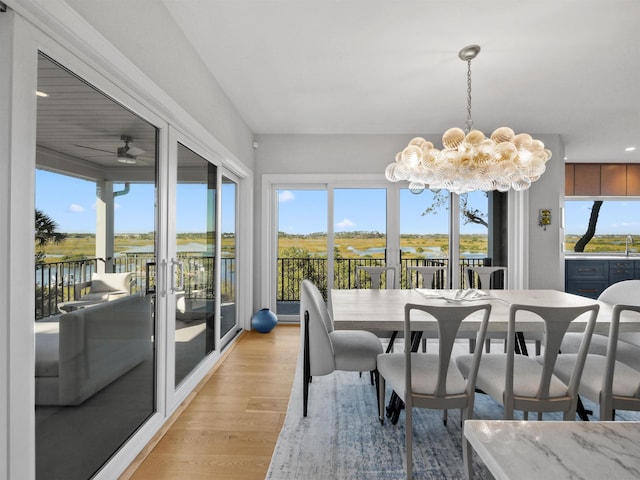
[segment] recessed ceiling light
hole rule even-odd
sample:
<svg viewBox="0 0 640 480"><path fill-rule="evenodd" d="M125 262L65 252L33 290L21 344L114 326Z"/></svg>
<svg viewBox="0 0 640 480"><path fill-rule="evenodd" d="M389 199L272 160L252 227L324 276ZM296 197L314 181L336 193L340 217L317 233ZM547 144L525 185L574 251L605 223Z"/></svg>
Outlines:
<svg viewBox="0 0 640 480"><path fill-rule="evenodd" d="M40 91L36 91L36 95L39 97L48 97L49 95L47 93Z"/></svg>
<svg viewBox="0 0 640 480"><path fill-rule="evenodd" d="M635 146L625 147L625 152L631 152L636 150L636 147Z"/></svg>

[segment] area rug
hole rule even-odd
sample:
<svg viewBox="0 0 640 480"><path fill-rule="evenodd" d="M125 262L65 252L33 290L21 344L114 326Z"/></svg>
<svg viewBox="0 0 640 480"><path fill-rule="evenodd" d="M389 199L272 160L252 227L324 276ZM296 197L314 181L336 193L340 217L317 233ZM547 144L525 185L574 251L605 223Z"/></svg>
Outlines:
<svg viewBox="0 0 640 480"><path fill-rule="evenodd" d="M387 420L381 425L377 418L377 404L374 387L370 383L369 375L350 372L337 372L321 377L314 377L309 390L308 417L302 417L302 390L300 361L298 365L284 425L276 445L266 478L270 480L352 479L406 479L405 448L405 418L404 410L395 426ZM450 410L447 425L443 424L441 411L414 408L414 479L465 479L461 446L461 430L459 410ZM476 394L474 419L503 419L503 408L486 395ZM494 479L474 452L474 479ZM640 415L634 412L620 412L616 420L640 420ZM561 420L560 414L545 414L544 420ZM585 401L586 408L597 409L595 405ZM516 420L521 418L516 412Z"/></svg>

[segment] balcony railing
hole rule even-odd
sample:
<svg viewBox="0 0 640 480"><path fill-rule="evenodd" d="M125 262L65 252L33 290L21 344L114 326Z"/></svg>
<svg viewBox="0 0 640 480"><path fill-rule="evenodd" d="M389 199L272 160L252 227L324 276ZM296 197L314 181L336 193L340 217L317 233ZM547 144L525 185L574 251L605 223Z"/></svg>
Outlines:
<svg viewBox="0 0 640 480"><path fill-rule="evenodd" d="M105 260L96 258L73 261L66 261L36 265L35 274L35 320L60 313L57 304L77 299L88 291L92 274L97 271L97 264ZM214 291L213 285L215 257L186 255L178 258L183 262L184 278L184 289L186 298L206 297L211 298ZM135 272L135 281L131 293L153 289L155 285L155 257L147 254L129 254L113 258L113 272ZM220 280L222 300L235 298L235 258L222 258Z"/></svg>
<svg viewBox="0 0 640 480"><path fill-rule="evenodd" d="M314 282L327 299L328 260L324 258L278 258L278 279L277 302L298 302L300 298L300 284L303 279L308 279ZM333 289L348 289L355 288L355 272L357 266L385 266L385 259L358 258L334 259L334 278ZM448 258L410 259L401 259L399 288L408 288L408 266L448 266L449 262ZM466 258L459 261L459 284L457 288L464 288L466 284L465 277L465 269L470 266L485 265L491 265L491 258ZM435 288L444 288L445 276L437 275L435 279ZM365 289L369 286L366 279L362 285Z"/></svg>

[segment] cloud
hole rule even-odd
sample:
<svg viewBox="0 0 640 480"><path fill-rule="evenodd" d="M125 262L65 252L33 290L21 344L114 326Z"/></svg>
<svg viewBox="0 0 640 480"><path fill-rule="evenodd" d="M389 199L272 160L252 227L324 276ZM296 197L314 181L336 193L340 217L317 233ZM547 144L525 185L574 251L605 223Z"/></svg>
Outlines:
<svg viewBox="0 0 640 480"><path fill-rule="evenodd" d="M295 196L293 192L285 190L286 191L283 191L279 192L278 199L279 202L286 202L295 199Z"/></svg>
<svg viewBox="0 0 640 480"><path fill-rule="evenodd" d="M355 225L355 223L354 223L350 220L346 218L345 217L342 221L337 223L336 226L337 228L341 229L345 229L356 226Z"/></svg>
<svg viewBox="0 0 640 480"><path fill-rule="evenodd" d="M71 204L69 207L69 211L75 213L83 213L85 210L85 208L80 205L76 204Z"/></svg>

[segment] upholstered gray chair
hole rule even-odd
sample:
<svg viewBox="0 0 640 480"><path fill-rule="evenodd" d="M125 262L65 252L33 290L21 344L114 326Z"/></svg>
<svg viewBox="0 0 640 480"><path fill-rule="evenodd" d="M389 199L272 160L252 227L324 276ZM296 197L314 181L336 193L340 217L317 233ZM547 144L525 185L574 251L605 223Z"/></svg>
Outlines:
<svg viewBox="0 0 640 480"><path fill-rule="evenodd" d="M309 391L309 385L313 376L323 376L338 370L359 372L364 371L372 371L377 384L377 371L376 366L378 354L383 352L382 344L377 336L367 331L345 330L334 330L333 321L321 294L315 285L309 280L303 280L301 286L301 305L300 309L303 340L303 416L307 417L307 410Z"/></svg>
<svg viewBox="0 0 640 480"><path fill-rule="evenodd" d="M621 362L616 360L620 316L622 312L632 312L637 318L640 314L640 306L616 305L613 310L608 338L608 343L606 355L592 354L587 355L579 387L579 394L600 405L600 421L613 420L615 409L640 411L640 372ZM564 382L567 383L578 359L578 354L559 354L553 373Z"/></svg>
<svg viewBox="0 0 640 480"><path fill-rule="evenodd" d="M488 353L483 356L477 375L476 387L504 406L504 419L513 419L514 410L522 410L527 420L529 411L538 412L540 417L543 412L564 412L564 420L575 420L578 398L578 388L589 344L599 308L598 304L575 307L557 307L522 305L510 305L506 353ZM553 374L562 339L572 321L585 314L589 314L580 350L568 382L564 382ZM544 358L540 361L525 355L515 355L515 333L517 329L517 320L520 315L535 315L544 321ZM470 355L461 355L456 358L457 364L465 377L471 374L474 357Z"/></svg>
<svg viewBox="0 0 640 480"><path fill-rule="evenodd" d="M387 382L405 404L406 420L405 434L406 438L407 479L412 479L412 408L443 409L446 424L446 410L452 408L461 408L461 422L473 416L475 377L483 350L477 349L469 366L467 380L462 376L451 356L455 339L464 320L474 313L483 314L477 337L481 345L486 334L491 305L487 304L437 306L406 304L405 309L404 336L409 339L413 330L411 312L418 311L426 313L437 321L439 334L438 338L439 352L435 354L412 352L407 348L403 353L386 353L378 356L378 369L380 377L378 384L378 401L380 420L382 424L385 413L385 390ZM471 463L468 459L471 454L471 448L463 434L462 439L465 467L471 469Z"/></svg>
<svg viewBox="0 0 640 480"><path fill-rule="evenodd" d="M633 306L640 306L640 280L627 280L613 284L608 287L599 295L598 300L611 305L619 304ZM616 360L628 365L637 370L640 370L640 332L623 332L618 335L618 343L616 351ZM594 334L591 339L589 350L589 354L595 354L606 356L608 348L608 339L606 335ZM562 353L577 353L582 337L581 333L567 333L561 346Z"/></svg>

